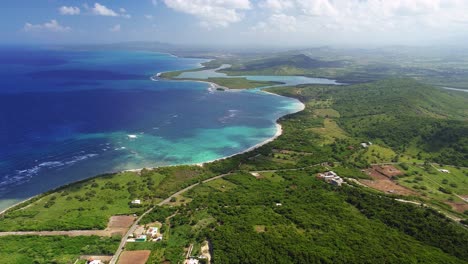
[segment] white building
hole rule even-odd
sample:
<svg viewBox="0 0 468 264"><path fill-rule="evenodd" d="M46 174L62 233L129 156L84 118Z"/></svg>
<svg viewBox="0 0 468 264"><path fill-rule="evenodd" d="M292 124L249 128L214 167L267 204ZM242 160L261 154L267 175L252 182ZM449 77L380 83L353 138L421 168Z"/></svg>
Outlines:
<svg viewBox="0 0 468 264"><path fill-rule="evenodd" d="M133 204L139 204L137 205L141 204L141 200L137 199L130 202Z"/></svg>

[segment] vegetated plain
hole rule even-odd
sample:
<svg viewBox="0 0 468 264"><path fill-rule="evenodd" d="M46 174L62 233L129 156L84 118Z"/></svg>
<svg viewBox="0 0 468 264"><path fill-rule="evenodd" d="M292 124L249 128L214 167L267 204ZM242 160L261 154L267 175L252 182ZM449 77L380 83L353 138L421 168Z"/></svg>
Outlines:
<svg viewBox="0 0 468 264"><path fill-rule="evenodd" d="M215 263L467 263L468 230L433 209L400 202L394 198L415 199L466 220L466 215L450 206L450 202L460 202L459 195L466 195L468 148L467 97L465 93L441 90L410 79L388 79L376 82L346 86L305 85L273 88L268 91L300 99L306 106L304 111L281 118L283 133L278 139L253 151L202 166L180 166L107 175L67 186L43 195L9 211L0 217L0 230L44 230L103 229L111 215L140 213L147 208L186 186L217 175L232 172L233 174L209 183L203 183L172 201L172 206L159 207L142 219L143 224L157 221L163 224L161 231L165 236L161 243L148 242L129 244L127 250L150 249L150 263L168 261L175 263L184 260L184 252L191 244L195 245L193 255L197 255L201 244L209 241ZM373 163L396 163L405 174L397 182L421 194L416 197L405 197L382 193L353 183L340 187L331 186L314 178L317 172L333 170L345 178L369 178L362 170ZM433 163L444 164L452 173L441 175ZM137 198L144 200L141 206L131 205L130 201ZM33 253L19 250L12 253L32 257ZM362 142L372 142L372 146L367 148L360 147ZM14 237L19 244L28 237ZM340 65L330 61L329 67Z"/></svg>

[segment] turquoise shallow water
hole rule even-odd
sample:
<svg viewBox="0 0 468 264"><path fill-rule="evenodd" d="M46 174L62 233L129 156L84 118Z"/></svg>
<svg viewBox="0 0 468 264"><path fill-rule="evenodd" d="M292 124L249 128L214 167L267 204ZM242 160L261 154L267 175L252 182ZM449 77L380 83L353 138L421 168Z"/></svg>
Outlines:
<svg viewBox="0 0 468 264"><path fill-rule="evenodd" d="M195 68L205 60L179 58L162 53L126 51L81 51L49 50L34 48L9 48L0 50L0 174L0 210L16 202L67 183L104 173L136 168L204 162L238 153L270 138L276 133L275 120L283 115L297 111L302 105L293 99L253 91L229 92L210 91L207 83L179 81L151 81L151 76L158 72Z"/></svg>
<svg viewBox="0 0 468 264"><path fill-rule="evenodd" d="M182 78L201 79L201 80L205 79L218 77L231 78L244 77L249 80L258 81L270 81L281 82L286 86L291 86L303 84L318 84L337 85L341 84L333 80L322 78L316 78L301 76L258 76L254 75L242 76L228 76L227 74L217 71L231 66L227 64L225 64L220 67L216 69L203 70L199 71L185 72L181 73L177 78Z"/></svg>

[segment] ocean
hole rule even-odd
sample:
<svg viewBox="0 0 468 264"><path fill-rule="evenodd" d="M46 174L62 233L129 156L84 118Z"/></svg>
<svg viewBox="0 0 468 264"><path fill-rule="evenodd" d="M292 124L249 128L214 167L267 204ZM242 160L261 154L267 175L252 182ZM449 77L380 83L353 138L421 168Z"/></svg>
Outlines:
<svg viewBox="0 0 468 264"><path fill-rule="evenodd" d="M174 57L168 54L138 51L110 51L47 49L32 47L1 47L0 55L0 210L24 199L59 186L99 174L137 168L169 165L201 163L238 153L270 138L276 134L275 120L284 115L297 111L302 105L296 100L256 91L212 91L208 83L185 81L150 80L153 75L160 72L196 68L206 60Z"/></svg>

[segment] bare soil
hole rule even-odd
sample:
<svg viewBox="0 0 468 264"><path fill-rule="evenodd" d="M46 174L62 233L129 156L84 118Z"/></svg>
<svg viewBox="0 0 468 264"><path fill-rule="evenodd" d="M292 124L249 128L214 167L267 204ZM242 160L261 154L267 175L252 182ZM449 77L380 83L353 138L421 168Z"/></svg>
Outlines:
<svg viewBox="0 0 468 264"><path fill-rule="evenodd" d="M453 210L458 212L463 213L463 212L468 210L468 204L464 202L450 202L446 201L445 203L451 206Z"/></svg>
<svg viewBox="0 0 468 264"><path fill-rule="evenodd" d="M403 186L399 185L393 181L389 179L389 178L373 168L370 168L363 171L373 179L371 180L366 180L364 179L358 180L363 184L369 187L388 193L392 193L402 195L418 195L415 192Z"/></svg>
<svg viewBox="0 0 468 264"><path fill-rule="evenodd" d="M123 251L119 258L119 259L117 263L120 264L145 264L150 256L151 252L150 250L140 250L136 251Z"/></svg>

